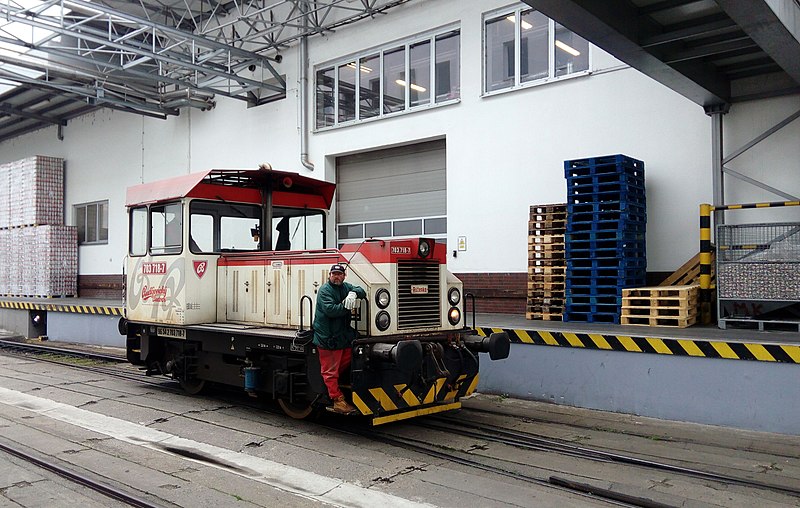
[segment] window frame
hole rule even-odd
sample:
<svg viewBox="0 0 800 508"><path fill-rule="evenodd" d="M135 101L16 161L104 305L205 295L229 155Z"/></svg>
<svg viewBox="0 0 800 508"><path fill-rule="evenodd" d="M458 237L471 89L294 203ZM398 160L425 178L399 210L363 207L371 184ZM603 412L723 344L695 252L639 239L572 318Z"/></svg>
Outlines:
<svg viewBox="0 0 800 508"><path fill-rule="evenodd" d="M482 56L482 96L490 96L553 82L585 76L592 74L593 52L593 46L587 39L587 65L586 69L581 70L562 75L556 75L555 48L556 27L561 26L553 19L548 17L547 49L548 61L548 71L547 76L526 81L522 79L522 53L521 49L522 31L521 17L523 12L541 12L526 5L511 9L502 9L484 13L482 24L482 36L481 40ZM490 89L487 40L487 23L503 18L507 18L514 17L514 60L512 64L514 68L514 74L511 85L495 89Z"/></svg>
<svg viewBox="0 0 800 508"><path fill-rule="evenodd" d="M78 243L79 246L86 245L104 245L109 243L109 200L100 200L96 201L81 203L73 205L73 210L75 225L79 232ZM88 211L89 207L95 207L97 210L95 216L95 237L92 241L87 239L88 233ZM81 234L78 218L82 213L83 217L83 236ZM101 238L100 232L105 230L105 238ZM100 210L101 205L105 213L101 215ZM107 227L102 228L103 221Z"/></svg>
<svg viewBox="0 0 800 508"><path fill-rule="evenodd" d="M313 123L315 132L364 123L426 109L444 106L460 102L461 98L461 29L459 25L452 25L411 37L362 51L356 54L314 66L313 72L314 80L313 87L315 96L313 102L315 106ZM384 104L386 87L385 72L385 55L399 50L403 51L404 67L403 74L407 83L410 72L411 48L425 43L429 44L428 69L429 87L427 91L428 99L416 105L411 104L410 86L401 85L404 89L403 105L394 111L387 112ZM436 90L438 85L436 71L437 61L437 40L453 34L458 34L458 49L455 55L458 69L459 80L450 79L452 97L445 100L437 100ZM362 98L362 77L360 71L365 61L378 56L378 69L369 68L379 78L377 114L370 112L369 116L361 116ZM354 118L340 121L340 68L350 66L356 71L355 86L355 109ZM327 116L323 113L326 95L322 95L318 82L320 75L332 73L334 79L333 90L329 92L333 101L333 118L329 124ZM456 91L452 90L453 85L457 87Z"/></svg>

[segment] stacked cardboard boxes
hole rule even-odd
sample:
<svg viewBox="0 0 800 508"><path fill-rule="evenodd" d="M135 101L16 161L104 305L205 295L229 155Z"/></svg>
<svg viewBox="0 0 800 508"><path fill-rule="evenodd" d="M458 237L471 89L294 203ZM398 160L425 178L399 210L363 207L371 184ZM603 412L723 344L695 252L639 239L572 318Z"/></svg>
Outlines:
<svg viewBox="0 0 800 508"><path fill-rule="evenodd" d="M73 296L77 294L77 228L64 225L63 215L64 205L64 160L52 157L36 156L0 165L0 267L0 294L8 296Z"/></svg>

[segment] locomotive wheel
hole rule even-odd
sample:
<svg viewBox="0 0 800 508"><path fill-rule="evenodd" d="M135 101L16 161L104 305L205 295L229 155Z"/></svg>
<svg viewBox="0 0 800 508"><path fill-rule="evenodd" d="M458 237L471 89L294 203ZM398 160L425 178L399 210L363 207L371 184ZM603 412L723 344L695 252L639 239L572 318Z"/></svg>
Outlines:
<svg viewBox="0 0 800 508"><path fill-rule="evenodd" d="M196 395L202 392L205 387L205 380L196 378L193 378L188 380L179 380L181 388L189 395Z"/></svg>
<svg viewBox="0 0 800 508"><path fill-rule="evenodd" d="M297 419L304 419L310 416L315 410L311 403L293 403L283 399L278 399L278 404L285 413L292 418Z"/></svg>

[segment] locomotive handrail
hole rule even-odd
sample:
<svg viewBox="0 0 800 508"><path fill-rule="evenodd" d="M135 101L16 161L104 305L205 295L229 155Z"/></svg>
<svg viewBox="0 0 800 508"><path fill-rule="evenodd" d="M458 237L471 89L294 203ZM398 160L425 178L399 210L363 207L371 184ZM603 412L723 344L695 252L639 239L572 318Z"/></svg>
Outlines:
<svg viewBox="0 0 800 508"><path fill-rule="evenodd" d="M307 295L303 295L300 300L300 320L299 331L304 331L304 316L303 311L304 307L303 304L304 300L307 300L309 305L309 315L313 316L313 302L311 298ZM312 316L309 326L310 331L313 327L313 318Z"/></svg>
<svg viewBox="0 0 800 508"><path fill-rule="evenodd" d="M471 306L472 314L472 327L473 331L476 327L476 312L475 295L470 292L464 294L465 302L465 313L466 311L466 304L468 299L472 299L472 308Z"/></svg>

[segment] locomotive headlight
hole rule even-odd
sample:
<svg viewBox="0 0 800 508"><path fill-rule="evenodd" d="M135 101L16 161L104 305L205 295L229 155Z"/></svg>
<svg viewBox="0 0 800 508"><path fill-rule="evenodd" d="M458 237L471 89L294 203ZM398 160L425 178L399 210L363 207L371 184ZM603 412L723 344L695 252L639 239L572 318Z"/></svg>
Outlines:
<svg viewBox="0 0 800 508"><path fill-rule="evenodd" d="M460 322L461 316L460 310L456 307L452 307L449 312L448 315L448 319L451 325L456 325Z"/></svg>
<svg viewBox="0 0 800 508"><path fill-rule="evenodd" d="M384 289L379 289L375 295L375 302L379 308L384 309L388 306L391 300L391 296L388 290Z"/></svg>
<svg viewBox="0 0 800 508"><path fill-rule="evenodd" d="M375 320L375 324L379 331L383 331L387 330L390 326L391 320L390 316L388 312L384 310L377 313Z"/></svg>
<svg viewBox="0 0 800 508"><path fill-rule="evenodd" d="M428 239L420 239L418 247L418 253L419 257L426 258L431 252L431 246Z"/></svg>
<svg viewBox="0 0 800 508"><path fill-rule="evenodd" d="M461 296L460 292L457 287L456 289L455 287L449 290L448 295L448 301L449 301L451 305L455 306L456 305L460 302Z"/></svg>

